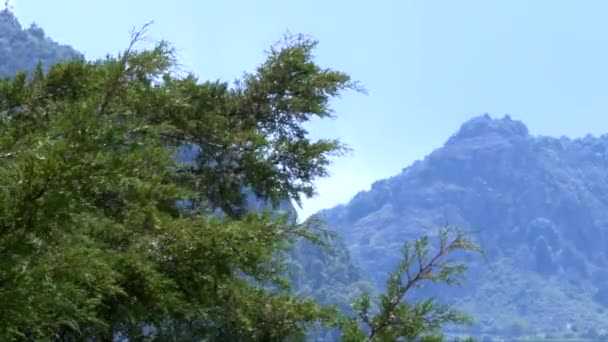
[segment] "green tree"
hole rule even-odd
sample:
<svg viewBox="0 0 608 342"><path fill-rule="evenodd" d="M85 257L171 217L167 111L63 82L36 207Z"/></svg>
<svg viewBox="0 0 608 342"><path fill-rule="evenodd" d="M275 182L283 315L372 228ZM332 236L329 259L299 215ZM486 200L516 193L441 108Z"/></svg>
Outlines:
<svg viewBox="0 0 608 342"><path fill-rule="evenodd" d="M429 282L451 285L459 284L467 268L466 264L455 262L448 257L459 252L480 252L480 248L461 232L447 227L439 232L439 246L434 249L426 236L412 242L406 242L403 251L403 258L395 271L390 275L385 293L379 295L374 307L370 294L365 294L355 302L353 306L358 316L340 322L339 324L343 329L343 341L423 341L427 342L444 341L441 329L450 324L467 324L471 322L470 318L448 305L437 303L433 297L416 303L406 299L411 292Z"/></svg>
<svg viewBox="0 0 608 342"><path fill-rule="evenodd" d="M247 212L244 208L245 188L276 205L282 198L295 200L314 195L314 180L326 175L330 158L347 150L338 140L311 140L303 125L313 117L326 118L332 115L329 101L346 90L363 90L344 73L320 67L311 58L316 42L304 36L288 36L268 52L266 61L232 85L219 82L200 82L192 75L176 76L173 48L163 41L147 51L134 48L145 30L135 32L131 46L120 55L91 62L80 60L56 64L46 71L40 65L29 77L24 73L0 81L0 308L0 340L110 341L119 336L137 340L253 340L266 341L302 338L309 327L329 321L335 310L292 295L285 280L285 265L279 257L294 239L303 238L318 243L325 233L313 220L298 224L284 216ZM172 158L178 148L195 145L202 150L194 163L181 163ZM215 215L219 209L226 215Z"/></svg>

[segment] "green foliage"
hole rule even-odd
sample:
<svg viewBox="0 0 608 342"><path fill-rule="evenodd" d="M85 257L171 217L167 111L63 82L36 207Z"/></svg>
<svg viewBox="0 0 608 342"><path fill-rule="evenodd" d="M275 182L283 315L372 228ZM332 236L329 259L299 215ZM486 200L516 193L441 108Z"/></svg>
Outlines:
<svg viewBox="0 0 608 342"><path fill-rule="evenodd" d="M443 341L442 330L448 324L466 324L471 322L470 318L450 306L438 304L434 298L413 302L405 298L414 290L423 286L428 282L452 285L459 284L467 267L463 264L455 263L447 257L459 251L467 251L480 252L479 247L465 237L463 233L444 228L439 234L439 246L433 251L428 237L423 237L412 243L406 242L403 251L403 259L393 273L389 276L386 293L380 294L375 303L377 307L373 307L370 295L366 293L353 304L357 316L342 323L344 329L343 341L394 341L398 340L413 341Z"/></svg>
<svg viewBox="0 0 608 342"><path fill-rule="evenodd" d="M330 99L349 89L362 90L346 74L317 66L311 58L316 43L304 36L289 37L270 50L265 63L233 85L216 82L200 82L193 76L178 77L171 73L175 60L172 48L163 41L150 50L134 50L142 32L135 32L132 45L121 55L92 62L80 60L56 64L47 71L40 65L28 78L24 72L0 83L0 293L0 340L26 339L71 341L91 339L107 341L119 336L135 340L270 340L302 339L308 328L330 321L336 310L290 294L284 275L287 267L279 255L300 238L318 243L326 233L312 221L297 223L283 216L245 211L243 189L251 189L257 196L272 203L314 195L313 180L324 175L331 156L344 152L344 146L336 140L310 140L302 125L311 118L331 116ZM174 151L185 145L197 145L202 151L194 164L175 162ZM219 208L226 214L222 218L214 215Z"/></svg>

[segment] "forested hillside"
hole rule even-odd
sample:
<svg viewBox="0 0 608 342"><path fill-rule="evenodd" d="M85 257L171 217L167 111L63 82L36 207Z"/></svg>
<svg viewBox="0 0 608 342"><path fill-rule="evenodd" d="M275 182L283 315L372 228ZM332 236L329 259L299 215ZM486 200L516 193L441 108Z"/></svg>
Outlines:
<svg viewBox="0 0 608 342"><path fill-rule="evenodd" d="M531 135L525 125L508 117L497 120L485 115L469 120L439 149L390 178L375 182L370 190L359 193L348 204L322 212L330 227L340 231L356 262L373 278L381 281L397 261L401 241L429 232L430 228L449 224L469 229L487 252L487 262L476 262L465 286L455 292L442 290L444 297L463 298L458 300L476 319L475 334L518 336L522 335L577 336L593 337L606 332L608 317L608 169L608 135L575 139Z"/></svg>

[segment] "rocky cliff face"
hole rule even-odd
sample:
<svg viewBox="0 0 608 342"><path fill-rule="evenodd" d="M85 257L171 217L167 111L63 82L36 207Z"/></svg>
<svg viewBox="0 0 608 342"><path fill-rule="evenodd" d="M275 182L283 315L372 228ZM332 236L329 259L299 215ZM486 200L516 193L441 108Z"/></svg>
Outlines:
<svg viewBox="0 0 608 342"><path fill-rule="evenodd" d="M60 44L47 37L43 29L34 24L27 28L23 28L13 13L5 9L0 11L0 77L12 76L18 72L26 70L29 71L34 69L39 62L46 66L53 64L59 61L83 58L81 54L69 46Z"/></svg>

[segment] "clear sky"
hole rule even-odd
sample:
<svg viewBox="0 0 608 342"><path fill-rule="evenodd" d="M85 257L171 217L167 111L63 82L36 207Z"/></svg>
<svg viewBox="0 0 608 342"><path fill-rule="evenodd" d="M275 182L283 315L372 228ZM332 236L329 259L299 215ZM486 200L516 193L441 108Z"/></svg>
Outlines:
<svg viewBox="0 0 608 342"><path fill-rule="evenodd" d="M15 11L23 26L35 21L54 39L74 46L91 58L117 52L127 45L130 28L155 20L150 38L171 40L180 50L183 64L202 78L231 80L263 61L263 51L287 31L310 34L321 42L317 54L319 63L348 72L369 90L369 95L352 94L334 102L337 119L311 126L315 135L341 138L354 149L353 153L336 161L331 170L332 177L318 182L319 197L304 202L303 215L347 201L357 192L368 188L373 181L393 175L438 147L468 118L486 113L496 117L506 114L524 121L534 134L580 136L590 133L598 136L608 129L608 1L516 0L489 1L485 0L380 0L370 1L348 0L230 0L218 1L196 0L52 0L13 0Z"/></svg>

